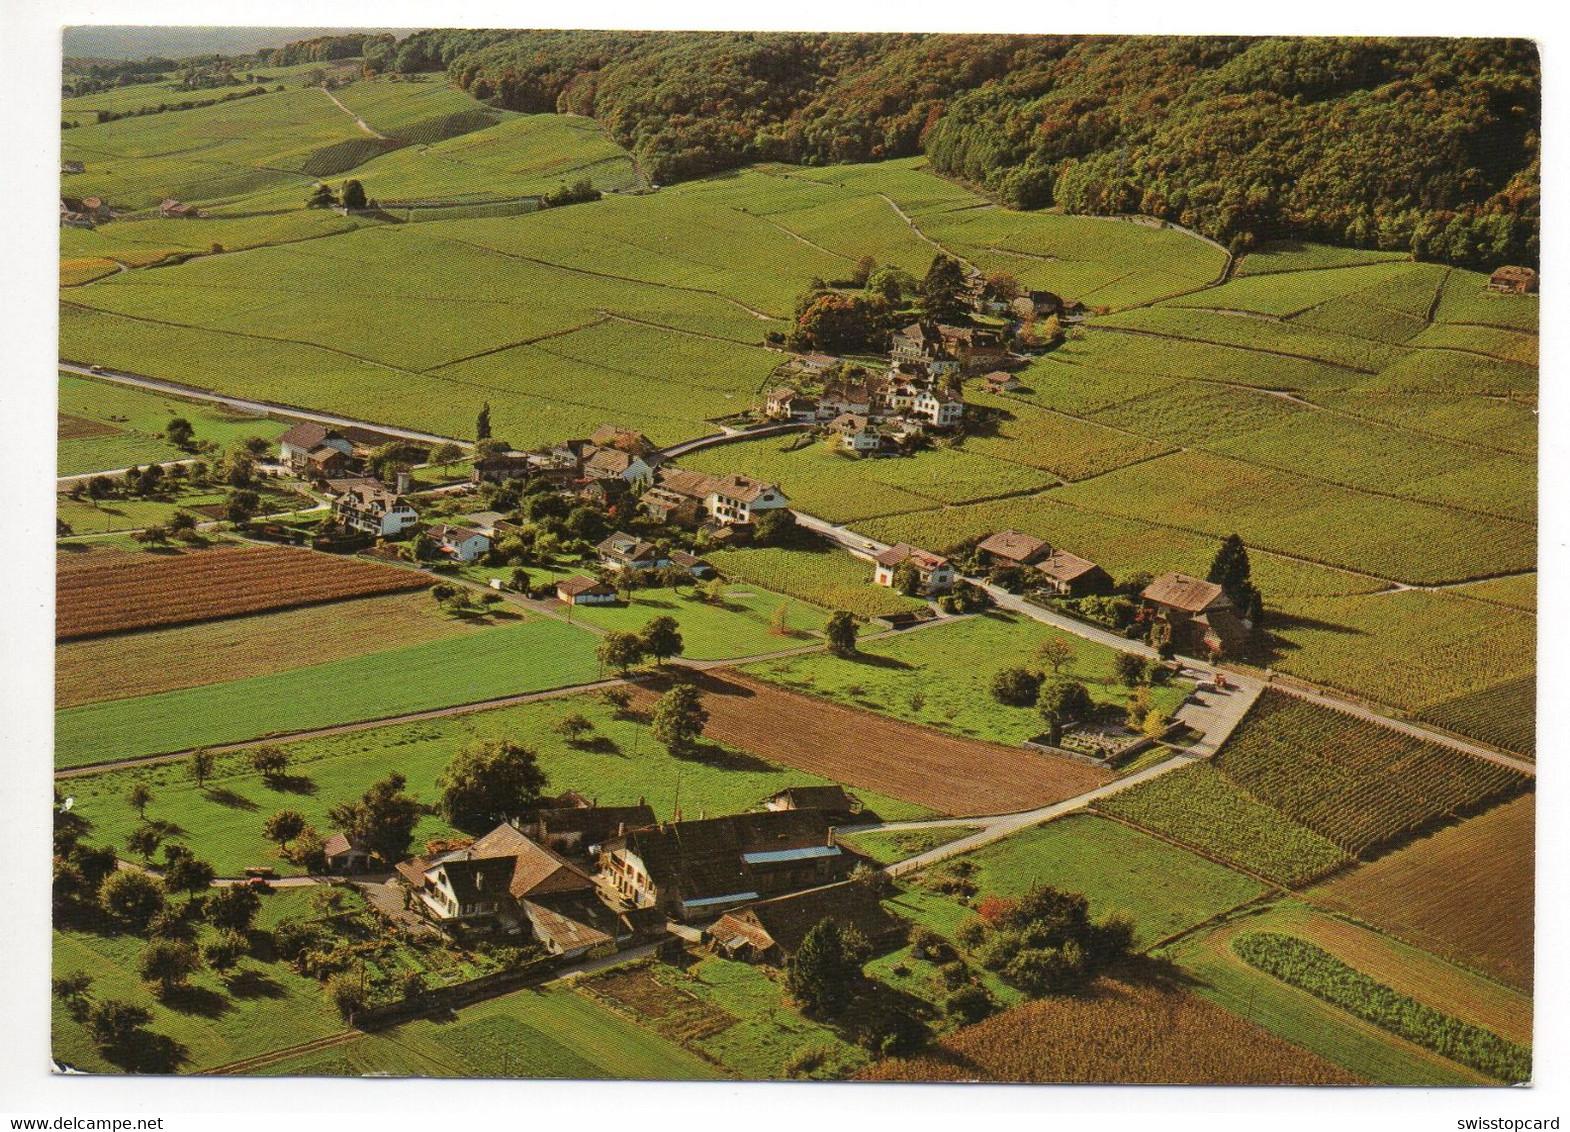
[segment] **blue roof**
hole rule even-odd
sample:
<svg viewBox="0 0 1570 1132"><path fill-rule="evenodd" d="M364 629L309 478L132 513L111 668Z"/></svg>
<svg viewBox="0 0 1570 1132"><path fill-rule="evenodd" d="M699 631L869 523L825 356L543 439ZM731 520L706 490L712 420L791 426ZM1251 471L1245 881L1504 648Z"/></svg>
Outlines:
<svg viewBox="0 0 1570 1132"><path fill-rule="evenodd" d="M835 846L823 845L797 849L748 853L743 855L743 860L748 864L761 864L826 857L840 854L841 850Z"/></svg>
<svg viewBox="0 0 1570 1132"><path fill-rule="evenodd" d="M684 907L692 908L731 902L756 900L761 898L758 892L745 892L719 896L681 901Z"/></svg>

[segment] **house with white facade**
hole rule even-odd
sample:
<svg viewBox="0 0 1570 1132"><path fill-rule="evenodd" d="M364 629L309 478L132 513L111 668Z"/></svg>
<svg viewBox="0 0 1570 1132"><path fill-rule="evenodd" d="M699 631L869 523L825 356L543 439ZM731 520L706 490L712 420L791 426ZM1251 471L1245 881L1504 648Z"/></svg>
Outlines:
<svg viewBox="0 0 1570 1132"><path fill-rule="evenodd" d="M952 589L957 575L949 558L900 542L875 556L874 582L879 585L894 588L898 569L907 562L916 570L919 578L919 592L926 594L940 593Z"/></svg>
<svg viewBox="0 0 1570 1132"><path fill-rule="evenodd" d="M419 522L418 512L403 496L372 481L355 482L333 500L333 512L335 520L344 527L385 538L397 537Z"/></svg>
<svg viewBox="0 0 1570 1132"><path fill-rule="evenodd" d="M440 524L429 529L426 534L441 553L461 562L468 563L489 552L493 542L485 532L468 527Z"/></svg>

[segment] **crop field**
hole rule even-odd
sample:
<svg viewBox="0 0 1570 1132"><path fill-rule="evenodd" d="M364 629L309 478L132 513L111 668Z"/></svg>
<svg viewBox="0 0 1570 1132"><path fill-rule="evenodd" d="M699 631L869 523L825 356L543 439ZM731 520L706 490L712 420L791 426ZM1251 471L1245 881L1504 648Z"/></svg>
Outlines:
<svg viewBox="0 0 1570 1132"><path fill-rule="evenodd" d="M1404 252L1346 248L1293 241L1264 245L1240 258L1234 271L1235 276L1249 276L1285 272L1350 267L1383 262L1400 262L1409 259Z"/></svg>
<svg viewBox="0 0 1570 1132"><path fill-rule="evenodd" d="M726 577L755 584L828 609L847 611L866 619L923 608L923 603L888 588L872 584L872 564L843 550L820 543L808 548L740 547L710 556L713 563Z"/></svg>
<svg viewBox="0 0 1570 1132"><path fill-rule="evenodd" d="M1224 313L1178 307L1155 307L1124 312L1096 320L1096 329L1110 328L1212 344L1245 348L1324 362L1351 371L1373 375L1394 362L1399 355L1397 349L1379 342L1262 317L1241 317Z"/></svg>
<svg viewBox="0 0 1570 1132"><path fill-rule="evenodd" d="M364 729L286 743L289 780L268 784L248 765L245 752L219 753L214 774L198 789L182 760L74 775L68 781L75 809L93 823L92 839L121 846L140 820L125 798L130 785L142 782L155 792L147 816L177 823L178 839L214 863L220 875L237 876L247 866L266 862L285 874L298 873L261 834L265 817L284 807L298 810L321 831L330 829L327 812L335 803L357 797L393 769L407 776L409 793L429 803L439 798L438 777L456 751L475 742L501 738L535 748L550 791L581 790L605 805L630 805L643 798L663 821L671 818L679 805L684 813L741 813L788 786L827 785L836 780L717 741L712 728L697 756L672 756L649 735L646 715L618 715L596 696L576 694L517 706ZM889 820L931 817L935 809L857 786L855 790L870 814ZM593 729L587 738L571 744L556 729L561 720L574 713L589 719ZM452 835L453 829L434 813L421 818L414 843Z"/></svg>
<svg viewBox="0 0 1570 1132"><path fill-rule="evenodd" d="M1444 284L1435 317L1438 322L1500 327L1536 334L1539 323L1539 301L1537 295L1513 295L1492 293L1486 290L1487 278L1484 274L1456 269L1451 271Z"/></svg>
<svg viewBox="0 0 1570 1132"><path fill-rule="evenodd" d="M121 113L189 100L203 100L220 97L229 92L246 90L244 86L192 91L177 90L172 73L157 79L78 96L61 98L62 119L90 123L96 120L95 112L99 110ZM273 67L238 71L237 76L247 83L256 82L271 88L280 85L295 88L305 86L304 77L313 71L336 79L351 78L359 74L360 60L346 59L284 67Z"/></svg>
<svg viewBox="0 0 1570 1132"><path fill-rule="evenodd" d="M161 435L171 420L179 416L191 422L198 440L208 440L223 448L251 436L263 436L271 442L287 428L287 423L260 418L193 401L62 373L59 378L60 443L58 453L58 474L63 476L187 458L189 454L167 443Z"/></svg>
<svg viewBox="0 0 1570 1132"><path fill-rule="evenodd" d="M1428 836L1307 892L1307 899L1376 926L1425 949L1530 992L1533 984L1535 796L1526 795Z"/></svg>
<svg viewBox="0 0 1570 1132"><path fill-rule="evenodd" d="M1084 682L1095 701L1121 707L1127 703L1128 690L1114 677L1115 651L1014 614L993 613L905 631L861 644L857 656L848 658L818 653L758 662L745 670L751 674L792 689L958 735L1000 744L1018 744L1041 733L1045 726L1035 708L1005 706L994 701L990 693L992 679L1001 669L1037 664L1036 651L1047 640L1068 641L1074 657L1063 666L1062 675ZM1190 688L1185 682L1152 688L1152 706L1168 714L1175 711Z"/></svg>
<svg viewBox="0 0 1570 1132"><path fill-rule="evenodd" d="M1536 674L1532 673L1429 705L1420 712L1421 718L1455 732L1476 737L1500 747L1534 757L1536 753Z"/></svg>
<svg viewBox="0 0 1570 1132"><path fill-rule="evenodd" d="M1504 987L1378 933L1314 911L1290 900L1228 918L1210 931L1192 934L1159 951L1159 956L1174 961L1191 980L1191 990L1247 1020L1366 1079L1383 1084L1446 1085L1488 1083L1489 1078L1397 1036L1250 966L1231 948L1234 937L1245 932L1276 931L1298 935L1414 998L1446 1003L1455 1013L1508 1029L1530 1020L1530 1001Z"/></svg>
<svg viewBox="0 0 1570 1132"><path fill-rule="evenodd" d="M536 615L475 633L395 647L338 660L212 684L77 706L56 714L56 761L58 766L74 766L226 743L473 702L593 681L599 674L592 635L554 618Z"/></svg>
<svg viewBox="0 0 1570 1132"><path fill-rule="evenodd" d="M1171 446L1062 414L1043 410L1021 399L972 390L967 392L967 402L998 414L994 427L972 431L965 439L965 451L1041 468L1064 480L1080 480L1171 451Z"/></svg>
<svg viewBox="0 0 1570 1132"><path fill-rule="evenodd" d="M1005 812L1041 806L1073 796L1105 781L1107 774L1078 762L940 732L776 687L739 674L709 672L692 677L710 717L704 735L728 748L749 752L770 764L794 768L840 782L855 790L868 790L940 813L960 816ZM642 709L651 707L656 694L647 683L635 689L634 703Z"/></svg>
<svg viewBox="0 0 1570 1132"><path fill-rule="evenodd" d="M1218 755L1214 764L1245 791L1355 855L1371 856L1432 824L1454 819L1491 802L1519 793L1529 785L1525 777L1513 770L1267 689Z"/></svg>
<svg viewBox="0 0 1570 1132"><path fill-rule="evenodd" d="M972 1081L1053 1083L1333 1085L1359 1083L1361 1079L1326 1060L1262 1030L1187 991L1102 978L1086 992L1026 1003L943 1038L917 1057L882 1060L858 1074L858 1079L883 1082Z"/></svg>
<svg viewBox="0 0 1570 1132"><path fill-rule="evenodd" d="M201 621L356 596L424 588L428 580L419 572L292 548L249 546L124 559L113 557L61 569L57 581L57 639L63 640L99 634Z"/></svg>
<svg viewBox="0 0 1570 1132"><path fill-rule="evenodd" d="M1360 265L1325 265L1318 269L1268 273L1245 273L1223 286L1174 300L1172 306L1242 311L1284 318L1301 313L1318 305L1375 287L1392 285L1401 290L1419 293L1425 287L1430 302L1444 277L1446 269L1432 265L1391 260Z"/></svg>
<svg viewBox="0 0 1570 1132"><path fill-rule="evenodd" d="M1448 349L1468 354L1479 354L1505 361L1535 367L1538 363L1538 337L1536 333L1476 325L1453 323L1435 323L1411 341L1413 346L1437 349Z"/></svg>
<svg viewBox="0 0 1570 1132"><path fill-rule="evenodd" d="M692 593L647 589L635 591L629 605L573 608L572 618L606 629L636 632L655 616L674 616L683 635L684 657L696 660L724 660L779 651L819 643L826 614L822 609L768 592L734 585L727 589L723 605L711 604ZM776 633L771 620L782 608L785 612L784 632Z"/></svg>
<svg viewBox="0 0 1570 1132"><path fill-rule="evenodd" d="M1332 842L1249 797L1210 764L1197 764L1162 776L1096 803L1096 809L1187 844L1207 856L1216 857L1283 885L1297 887L1350 862L1353 858Z"/></svg>
<svg viewBox="0 0 1570 1132"><path fill-rule="evenodd" d="M56 649L56 707L61 709L106 700L121 699L266 675L312 664L332 663L368 653L477 632L485 623L447 616L422 592L360 598L156 630L65 642ZM308 650L297 647L303 639L311 642Z"/></svg>
<svg viewBox="0 0 1570 1132"><path fill-rule="evenodd" d="M204 519L202 508L218 506L220 510L228 494L224 490L193 488L184 488L177 491L164 493L161 499L105 499L96 503L85 500L73 500L67 495L56 496L56 516L70 526L73 537L96 536L112 532L136 531L157 524L167 523L177 512L189 511ZM281 501L281 496L271 495L265 497L270 505Z"/></svg>

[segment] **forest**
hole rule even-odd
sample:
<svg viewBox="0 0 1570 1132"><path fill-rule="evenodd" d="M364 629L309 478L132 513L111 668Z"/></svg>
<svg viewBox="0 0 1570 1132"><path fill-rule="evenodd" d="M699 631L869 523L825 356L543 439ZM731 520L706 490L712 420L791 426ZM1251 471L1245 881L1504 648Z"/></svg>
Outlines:
<svg viewBox="0 0 1570 1132"><path fill-rule="evenodd" d="M936 171L963 181L1016 208L1056 207L1083 214L1144 213L1188 226L1239 251L1266 240L1301 238L1411 252L1421 259L1479 266L1509 260L1535 264L1538 255L1540 70L1536 48L1527 40L531 31L465 30L420 31L395 44L368 44L371 69L408 72L445 70L459 88L505 110L592 115L633 151L655 183L672 183L763 160L814 165L926 154Z"/></svg>

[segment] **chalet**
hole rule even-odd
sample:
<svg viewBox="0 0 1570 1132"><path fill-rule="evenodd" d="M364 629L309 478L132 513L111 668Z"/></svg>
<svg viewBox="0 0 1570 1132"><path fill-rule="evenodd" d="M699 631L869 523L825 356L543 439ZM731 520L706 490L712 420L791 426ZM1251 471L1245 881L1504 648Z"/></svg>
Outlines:
<svg viewBox="0 0 1570 1132"><path fill-rule="evenodd" d="M671 551L670 558L671 564L685 571L694 578L704 579L714 575L715 570L711 563L705 559L682 550Z"/></svg>
<svg viewBox="0 0 1570 1132"><path fill-rule="evenodd" d="M75 160L66 160L61 162L61 175L68 175L81 174L86 171L84 162Z"/></svg>
<svg viewBox="0 0 1570 1132"><path fill-rule="evenodd" d="M931 390L920 392L911 405L911 414L938 428L952 428L963 424L965 405L962 399L949 394Z"/></svg>
<svg viewBox="0 0 1570 1132"><path fill-rule="evenodd" d="M643 570L664 568L670 564L670 559L652 543L618 530L599 543L596 548L602 564L610 567Z"/></svg>
<svg viewBox="0 0 1570 1132"><path fill-rule="evenodd" d="M817 419L818 401L788 387L774 390L767 396L765 414L769 419L808 422Z"/></svg>
<svg viewBox="0 0 1570 1132"><path fill-rule="evenodd" d="M831 421L829 427L838 437L838 445L845 450L859 454L877 451L883 444L880 428L864 415L845 413Z"/></svg>
<svg viewBox="0 0 1570 1132"><path fill-rule="evenodd" d="M195 207L172 198L165 198L158 207L160 218L200 218L201 214Z"/></svg>
<svg viewBox="0 0 1570 1132"><path fill-rule="evenodd" d="M707 931L711 948L725 957L782 966L789 962L808 933L822 921L831 920L843 930L853 929L879 951L904 938L906 924L884 908L877 892L863 885L844 882L757 902L724 914Z"/></svg>
<svg viewBox="0 0 1570 1132"><path fill-rule="evenodd" d="M1525 266L1500 266L1491 274L1488 286L1489 290L1498 292L1524 294L1538 291L1538 272Z"/></svg>
<svg viewBox="0 0 1570 1132"><path fill-rule="evenodd" d="M414 507L401 495L373 481L364 481L334 498L333 511L335 520L343 526L381 537L395 537L403 533L418 522L418 514Z"/></svg>
<svg viewBox="0 0 1570 1132"><path fill-rule="evenodd" d="M615 920L596 896L596 884L586 873L513 827L504 823L469 846L399 863L396 877L413 892L417 910L446 931L458 927L530 935L551 955L571 957L614 944Z"/></svg>
<svg viewBox="0 0 1570 1132"><path fill-rule="evenodd" d="M657 480L656 489L697 502L704 514L721 525L748 524L758 512L788 507L788 501L776 485L735 474L716 476L676 469L661 469ZM654 492L645 492L645 499Z"/></svg>
<svg viewBox="0 0 1570 1132"><path fill-rule="evenodd" d="M775 794L765 800L764 805L767 810L794 810L811 809L823 811L833 819L847 821L862 811L862 802L838 785L821 786L790 787Z"/></svg>
<svg viewBox="0 0 1570 1132"><path fill-rule="evenodd" d="M557 599L570 606L581 605L609 605L619 603L619 598L616 589L608 583L582 575L578 575L558 582L556 592Z"/></svg>
<svg viewBox="0 0 1570 1132"><path fill-rule="evenodd" d="M987 389L991 392L996 393L1011 392L1017 390L1021 387L1021 383L1016 376L1005 371L998 370L987 373L982 377Z"/></svg>
<svg viewBox="0 0 1570 1132"><path fill-rule="evenodd" d="M435 546L440 553L460 562L468 563L489 552L493 540L483 532L469 527L440 524L426 530L426 536Z"/></svg>
<svg viewBox="0 0 1570 1132"><path fill-rule="evenodd" d="M998 331L976 327L958 327L944 324L938 327L945 351L957 361L959 371L968 374L979 374L997 366L1008 359L1008 351Z"/></svg>
<svg viewBox="0 0 1570 1132"><path fill-rule="evenodd" d="M647 482L653 474L653 467L640 456L617 448L592 446L582 449L583 457L582 472L585 477L591 479L618 479L628 483Z"/></svg>
<svg viewBox="0 0 1570 1132"><path fill-rule="evenodd" d="M916 569L919 579L919 592L926 594L942 592L952 588L956 575L952 564L948 558L900 542L874 557L875 566L874 583L893 588L898 568L908 562Z"/></svg>
<svg viewBox="0 0 1570 1132"><path fill-rule="evenodd" d="M976 548L977 558L982 566L1024 566L1032 564L1051 553L1051 547L1045 541L1015 530L1010 529L996 533L981 541Z"/></svg>
<svg viewBox="0 0 1570 1132"><path fill-rule="evenodd" d="M348 468L348 461L355 451L351 441L341 433L316 422L303 422L293 426L279 437L279 462L296 474L322 479L339 479ZM336 453L342 460L331 461L327 453ZM313 464L312 455L318 457Z"/></svg>
<svg viewBox="0 0 1570 1132"><path fill-rule="evenodd" d="M1055 550L1033 565L1039 574L1043 587L1063 596L1077 597L1110 591L1113 581L1104 569L1094 563L1063 550Z"/></svg>
<svg viewBox="0 0 1570 1132"><path fill-rule="evenodd" d="M369 865L370 855L365 848L342 833L337 833L326 840L323 850L330 872L336 874L352 874L364 872Z"/></svg>
<svg viewBox="0 0 1570 1132"><path fill-rule="evenodd" d="M1178 573L1167 573L1158 577L1143 590L1144 614L1153 624L1158 639L1168 642L1180 652L1189 651L1235 652L1246 639L1247 627L1237 614L1231 602L1220 585Z"/></svg>
<svg viewBox="0 0 1570 1132"><path fill-rule="evenodd" d="M765 897L844 880L861 857L837 843L829 816L821 811L804 809L747 813L692 821L677 821L629 831L604 843L600 856L600 879L633 907L655 907L677 920L703 918Z"/></svg>
<svg viewBox="0 0 1570 1132"><path fill-rule="evenodd" d="M600 845L612 838L625 835L626 831L646 828L658 824L653 810L640 798L636 805L622 806L566 806L537 810L521 823L520 827L528 836L551 849L560 852L584 852L597 851Z"/></svg>

